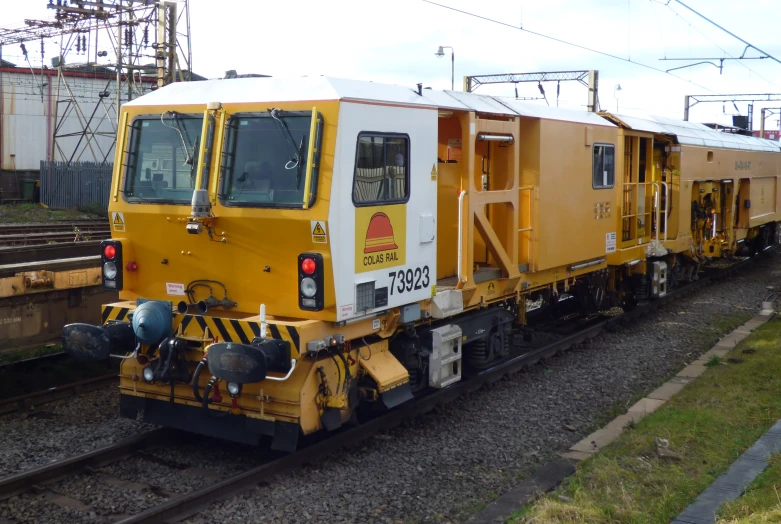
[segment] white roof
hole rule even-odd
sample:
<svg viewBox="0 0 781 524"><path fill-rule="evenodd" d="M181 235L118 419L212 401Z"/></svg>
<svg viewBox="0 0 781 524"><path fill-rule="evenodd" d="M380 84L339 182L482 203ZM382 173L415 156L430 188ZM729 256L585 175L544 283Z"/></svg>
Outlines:
<svg viewBox="0 0 781 524"><path fill-rule="evenodd" d="M657 116L649 116L644 118L619 115L614 115L631 129L675 136L679 144L719 148L748 150L777 152L781 151L781 145L777 142L759 138L723 132L716 130L702 124Z"/></svg>
<svg viewBox="0 0 781 524"><path fill-rule="evenodd" d="M593 113L555 108L519 101L509 98L454 91L441 91L425 88L420 96L414 87L394 85L326 77L270 78L246 78L175 83L156 90L125 104L130 107L145 106L204 105L209 102L234 103L249 103L259 101L276 102L338 100L372 101L403 105L412 105L424 108L472 111L510 116L524 116L546 119L575 122L612 127L613 124Z"/></svg>

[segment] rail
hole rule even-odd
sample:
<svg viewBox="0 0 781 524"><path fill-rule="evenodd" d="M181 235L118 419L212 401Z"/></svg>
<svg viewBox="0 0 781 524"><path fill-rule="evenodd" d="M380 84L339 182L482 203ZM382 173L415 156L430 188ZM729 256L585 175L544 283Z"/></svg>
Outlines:
<svg viewBox="0 0 781 524"><path fill-rule="evenodd" d="M67 476L75 474L89 467L96 468L104 466L146 447L160 442L171 435L172 431L164 428L154 430L122 441L116 444L95 450L84 454L28 471L0 479L0 500L4 500L33 488L54 482Z"/></svg>
<svg viewBox="0 0 781 524"><path fill-rule="evenodd" d="M479 389L485 385L559 353L585 341L596 337L604 330L624 324L629 320L655 310L680 296L686 295L716 279L725 277L753 259L744 259L727 269L711 275L707 275L692 283L677 289L660 298L642 305L627 313L595 322L580 331L545 346L511 358L470 378L424 396L385 414L362 424L333 434L324 440L300 450L293 454L280 457L245 472L176 498L118 522L124 524L155 523L174 520L180 521L198 513L202 509L214 502L250 489L278 474L338 451L348 444L356 443L368 439L379 431L399 425L405 420L430 411L436 407Z"/></svg>
<svg viewBox="0 0 781 524"><path fill-rule="evenodd" d="M366 440L379 431L393 427L412 417L429 412L437 406L449 402L549 357L599 335L602 331L625 324L629 320L637 318L730 274L755 258L745 258L725 269L705 275L697 281L672 291L663 297L639 306L630 312L592 322L581 330L540 348L532 349L512 357L463 381L425 395L365 423L335 432L323 440L289 455L278 457L249 470L211 485L171 499L166 502L119 521L124 524L153 523L175 520L179 521L196 514L211 503L253 488L260 482L286 471L338 451L346 445ZM151 445L172 437L176 432L164 429L159 429L126 440L114 445L0 480L0 500L79 472L88 467L94 468L101 467Z"/></svg>

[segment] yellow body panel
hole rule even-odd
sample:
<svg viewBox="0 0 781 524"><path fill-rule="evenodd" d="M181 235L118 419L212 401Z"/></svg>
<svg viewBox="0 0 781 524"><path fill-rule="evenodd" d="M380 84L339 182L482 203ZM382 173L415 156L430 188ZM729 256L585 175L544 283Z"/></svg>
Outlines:
<svg viewBox="0 0 781 524"><path fill-rule="evenodd" d="M359 361L360 365L379 386L378 390L381 393L398 386L408 381L408 372L388 350L388 343L386 340L364 347L359 350L360 359Z"/></svg>
<svg viewBox="0 0 781 524"><path fill-rule="evenodd" d="M141 298L179 301L186 297L167 295L166 283L186 284L197 279L210 279L222 281L227 288L230 299L238 303L237 310L247 315L256 314L262 301L271 315L293 317L302 315L298 305L297 254L309 251L320 252L324 257L325 310L314 313L308 313L306 317L332 320L336 318L329 244L313 243L311 220L327 221L331 197L330 192L338 113L338 102L321 102L316 104L325 119L316 203L309 209L226 207L217 202L213 210L217 218L214 225L216 236L225 238L225 243L214 241L205 234L189 235L185 228L190 211L190 205L164 205L148 203L129 203L121 195L109 205L109 213L121 212L124 217L124 232L113 232L113 237L122 241L125 262L135 261L139 266L136 272L125 271L125 283L119 297L126 300ZM224 105L227 115L238 112L265 111L269 104L283 110L311 111L314 103L278 103L268 102L261 107L244 105ZM135 106L128 114L130 122L135 116L153 113L161 109ZM212 181L219 177L222 155L214 154L210 176ZM176 107L179 113L201 113L203 107ZM123 161L116 163L115 183L121 175L124 185Z"/></svg>
<svg viewBox="0 0 781 524"><path fill-rule="evenodd" d="M620 300L619 283L649 273L648 251L657 236L668 250L650 254L673 263L676 254L716 256L733 251L738 239L755 237L757 226L778 220L778 154L677 146L671 137L617 127L551 119L451 109L439 113L436 151L437 163L424 172L405 164L411 175L436 189L436 283L432 298L419 301L421 317L410 303L353 319L352 301L373 270L395 268L415 259L415 252L405 247L431 219L419 223L414 201L368 203L366 207L354 206L347 194L332 194L332 187L354 173L358 152L352 148L356 137L337 138L341 102L317 100L279 103L264 100L256 103L174 107L180 113L204 114L216 122L210 169L202 167L210 152L200 147L196 187L207 188L214 217L192 218L189 203L178 205L130 202L123 196L126 143L135 117L158 114L173 107L131 105L122 113L110 207L114 238L122 241L123 264L136 263L137 270L125 270L121 302L104 306L103 323L128 320L139 298L178 303L189 298L177 292L198 280L212 281L214 297L237 302L236 308L212 308L205 314L174 314L172 334L194 344L184 357L194 366L216 341L249 344L262 333L261 304L266 306L267 337L288 342L297 366L287 380L246 384L236 400L223 391L210 407L264 420L297 423L305 434L322 429L325 411L337 408L342 422L353 414L358 379L365 398L402 391L411 380L403 347L392 344L396 336L416 337L414 330L459 323L459 315L498 304L503 314L525 323L526 296L538 291L566 293L590 277ZM297 209L226 206L219 199L226 122L235 113L262 112L270 108L321 114L324 122L316 186L310 186L314 152L310 146L303 192L316 191L317 199ZM121 362L121 394L198 407L190 385L145 383L139 358ZM324 309L306 312L299 307L298 255L311 251L323 256ZM614 185L594 189L594 145L614 145ZM331 250L334 234L354 246L354 272L334 267ZM431 319L437 289L459 298L464 307ZM724 209L720 217L709 215L692 229L692 202L715 203ZM371 102L351 100L342 129L352 129L371 112L355 109ZM209 233L189 234L186 227L193 219L209 226ZM421 121L433 125L433 107L420 106ZM341 317L335 300L338 288L342 307L349 304L351 315ZM668 212L661 220L654 216L655 197ZM346 219L338 232L331 229L328 218ZM716 235L702 234L708 219L716 225ZM206 299L210 291L198 286L194 301ZM337 287L335 276L345 274L350 286ZM202 391L210 378L205 370L198 381ZM204 137L209 128L206 117L201 132Z"/></svg>

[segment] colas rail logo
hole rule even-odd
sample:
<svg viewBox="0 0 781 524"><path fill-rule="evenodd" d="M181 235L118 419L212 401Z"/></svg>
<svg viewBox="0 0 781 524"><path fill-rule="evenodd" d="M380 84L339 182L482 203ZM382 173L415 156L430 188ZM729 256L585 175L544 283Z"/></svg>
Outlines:
<svg viewBox="0 0 781 524"><path fill-rule="evenodd" d="M372 215L367 229L365 241L364 254L369 256L364 257L364 265L372 265L398 261L398 246L395 242L393 227L389 218L384 212L378 212Z"/></svg>
<svg viewBox="0 0 781 524"><path fill-rule="evenodd" d="M406 206L387 206L382 209L362 207L356 208L355 223L355 272L360 273L404 265L406 261Z"/></svg>

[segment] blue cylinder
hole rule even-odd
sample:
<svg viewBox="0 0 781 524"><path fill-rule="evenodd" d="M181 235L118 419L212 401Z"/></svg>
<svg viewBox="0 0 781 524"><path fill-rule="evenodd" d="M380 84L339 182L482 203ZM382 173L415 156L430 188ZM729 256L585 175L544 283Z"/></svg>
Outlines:
<svg viewBox="0 0 781 524"><path fill-rule="evenodd" d="M172 308L170 303L157 301L147 301L138 306L133 313L132 322L133 330L139 342L147 344L155 344L159 343L166 337L172 335Z"/></svg>

